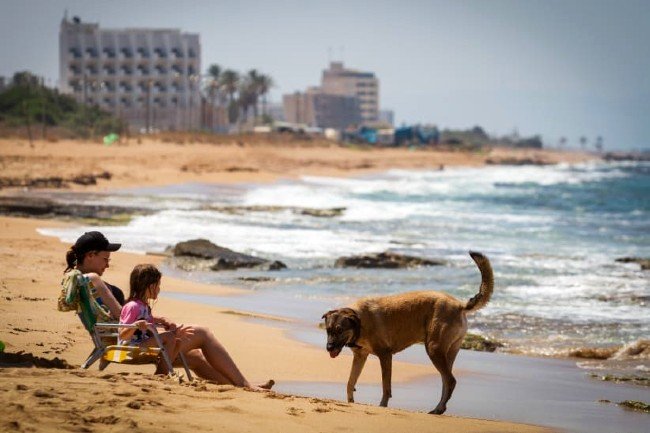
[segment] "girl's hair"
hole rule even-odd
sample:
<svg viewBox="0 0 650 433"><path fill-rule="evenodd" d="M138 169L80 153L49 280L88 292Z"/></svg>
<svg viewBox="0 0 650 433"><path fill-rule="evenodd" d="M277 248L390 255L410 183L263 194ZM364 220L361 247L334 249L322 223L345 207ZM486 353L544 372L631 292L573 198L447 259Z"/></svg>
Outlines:
<svg viewBox="0 0 650 433"><path fill-rule="evenodd" d="M151 285L159 282L162 276L161 272L152 264L140 264L135 266L130 275L130 289L129 300L139 299L144 302L147 302L146 295L147 290Z"/></svg>

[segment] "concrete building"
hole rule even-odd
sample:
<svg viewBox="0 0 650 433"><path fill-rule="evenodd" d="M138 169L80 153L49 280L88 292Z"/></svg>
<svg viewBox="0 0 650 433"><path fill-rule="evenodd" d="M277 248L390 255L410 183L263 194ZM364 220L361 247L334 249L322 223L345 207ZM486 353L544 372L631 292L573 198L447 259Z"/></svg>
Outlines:
<svg viewBox="0 0 650 433"><path fill-rule="evenodd" d="M201 123L199 81L201 66L201 52L198 34L181 33L179 29L101 29L97 23L82 23L78 17L68 20L67 15L61 22L59 38L59 87L62 92L72 94L81 102L99 107L111 112L129 123L131 129L185 130L198 128Z"/></svg>
<svg viewBox="0 0 650 433"><path fill-rule="evenodd" d="M379 111L378 122L381 124L389 125L390 127L394 126L394 114L393 110L385 109Z"/></svg>
<svg viewBox="0 0 650 433"><path fill-rule="evenodd" d="M343 62L331 62L329 68L323 71L322 76L321 88L324 93L338 95L358 97L361 114L363 124L369 124L376 123L379 118L379 81L373 72L363 72L344 68Z"/></svg>
<svg viewBox="0 0 650 433"><path fill-rule="evenodd" d="M341 95L326 93L319 87L311 87L305 92L296 92L292 94L284 95L283 100L284 116L286 121L293 123L304 124L313 127L343 129L353 124L360 124L362 120L358 99L353 96Z"/></svg>

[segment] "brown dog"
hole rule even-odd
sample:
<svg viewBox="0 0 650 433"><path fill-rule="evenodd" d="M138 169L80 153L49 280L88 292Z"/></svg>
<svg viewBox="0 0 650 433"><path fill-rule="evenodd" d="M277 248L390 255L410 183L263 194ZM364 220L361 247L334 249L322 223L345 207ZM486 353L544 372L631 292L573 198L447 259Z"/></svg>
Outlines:
<svg viewBox="0 0 650 433"><path fill-rule="evenodd" d="M386 407L391 394L391 381L392 355L416 343L423 342L428 355L441 376L443 385L441 399L431 414L441 414L445 412L447 402L451 397L456 381L452 373L453 364L467 330L466 313L478 310L487 304L493 291L493 273L489 260L483 254L476 252L469 252L481 272L482 280L478 294L465 303L447 294L431 291L412 292L390 296L361 299L349 308L343 308L329 311L323 315L327 332L327 349L332 358L337 357L345 345L352 349L354 356L347 388L347 397L349 402L354 402L353 395L357 381L369 354L374 354L379 358L382 372L383 395L380 405Z"/></svg>

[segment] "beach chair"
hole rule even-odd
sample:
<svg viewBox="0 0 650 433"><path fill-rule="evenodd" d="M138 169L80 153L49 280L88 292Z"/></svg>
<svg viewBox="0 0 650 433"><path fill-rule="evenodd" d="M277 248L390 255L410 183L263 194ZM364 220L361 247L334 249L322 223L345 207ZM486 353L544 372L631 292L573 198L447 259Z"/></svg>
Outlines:
<svg viewBox="0 0 650 433"><path fill-rule="evenodd" d="M63 287L62 294L59 299L59 311L66 311L75 309L84 327L89 333L95 347L81 367L86 369L99 360L99 371L104 370L110 363L133 364L156 364L161 357L168 370L170 376L175 376L172 363L155 326L149 327L157 346L148 348L119 344L119 330L125 328L135 328L134 324L120 324L110 320L110 315L105 307L97 302L93 292L92 283L77 270L67 273L62 283ZM192 381L193 377L187 364L185 357L181 352L179 357L188 379Z"/></svg>

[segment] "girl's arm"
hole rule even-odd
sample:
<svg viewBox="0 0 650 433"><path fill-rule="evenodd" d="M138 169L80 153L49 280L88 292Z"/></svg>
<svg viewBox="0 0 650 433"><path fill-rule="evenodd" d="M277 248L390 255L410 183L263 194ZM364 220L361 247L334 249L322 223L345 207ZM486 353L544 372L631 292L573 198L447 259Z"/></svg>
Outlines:
<svg viewBox="0 0 650 433"><path fill-rule="evenodd" d="M147 330L147 322L144 320L138 320L132 323L138 327L136 328L124 328L120 329L119 334L119 339L123 341L129 341L137 329L141 330L143 332Z"/></svg>

